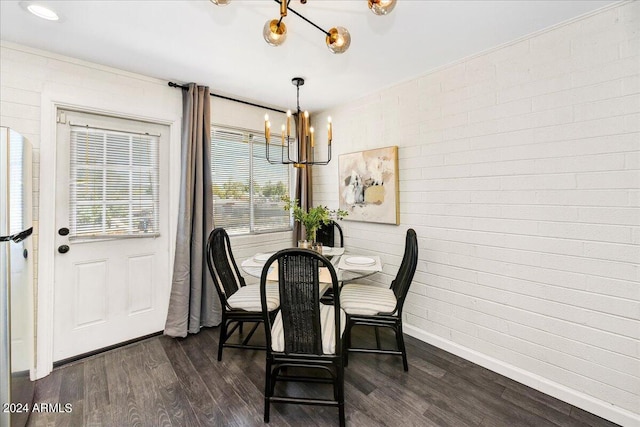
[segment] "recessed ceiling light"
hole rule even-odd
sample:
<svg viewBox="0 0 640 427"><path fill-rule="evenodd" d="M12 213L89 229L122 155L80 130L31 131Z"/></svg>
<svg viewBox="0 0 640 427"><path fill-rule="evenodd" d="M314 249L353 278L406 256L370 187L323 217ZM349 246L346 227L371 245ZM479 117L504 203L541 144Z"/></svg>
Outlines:
<svg viewBox="0 0 640 427"><path fill-rule="evenodd" d="M60 19L56 12L44 6L37 4L30 4L26 7L31 13L41 18L52 21L56 21Z"/></svg>

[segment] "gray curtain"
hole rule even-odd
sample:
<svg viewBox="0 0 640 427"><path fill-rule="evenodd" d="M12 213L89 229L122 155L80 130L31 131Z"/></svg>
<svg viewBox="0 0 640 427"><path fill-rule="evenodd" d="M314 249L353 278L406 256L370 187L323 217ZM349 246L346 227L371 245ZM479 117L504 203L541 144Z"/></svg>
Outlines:
<svg viewBox="0 0 640 427"><path fill-rule="evenodd" d="M294 168L294 197L299 201L299 205L306 211L312 207L312 166L309 165L304 168ZM295 114L296 134L298 141L305 141L304 130L304 116L300 113ZM294 226L293 245L297 247L297 241L305 238L304 228L298 221L294 221ZM311 148L305 144L301 144L301 153L299 153L299 158L304 159Z"/></svg>
<svg viewBox="0 0 640 427"><path fill-rule="evenodd" d="M183 113L181 147L181 179L179 212L172 286L164 334L175 337L185 337L189 333L197 333L202 326L217 326L221 321L221 310L220 303L207 267L205 255L207 238L213 227L213 210L210 156L210 88L191 83L183 93Z"/></svg>

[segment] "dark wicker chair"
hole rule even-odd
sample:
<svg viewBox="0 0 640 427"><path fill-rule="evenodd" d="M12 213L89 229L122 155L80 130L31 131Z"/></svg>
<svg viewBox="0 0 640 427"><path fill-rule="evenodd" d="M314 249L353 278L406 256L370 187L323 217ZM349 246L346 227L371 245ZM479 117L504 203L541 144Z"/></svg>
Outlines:
<svg viewBox="0 0 640 427"><path fill-rule="evenodd" d="M326 267L329 271L334 292L338 295L338 281L334 268L326 258L311 250L294 248L279 251L268 260L263 270L260 284L267 345L264 421L269 422L270 406L272 402L330 406L338 408L340 425L345 425L344 395L344 371L342 349L342 338L345 322L345 314L340 308L339 297L335 299L333 305L320 304L319 267ZM285 395L274 395L277 381L291 381L333 384L333 397L328 399L296 397ZM267 307L268 287L279 288L280 311L272 321ZM276 261L278 270L278 285L268 284L267 279L269 267ZM318 376L310 376L310 372L317 371Z"/></svg>
<svg viewBox="0 0 640 427"><path fill-rule="evenodd" d="M321 225L316 232L316 241L327 247L344 247L343 241L343 232L340 226L337 222L332 220L330 223ZM322 302L326 304L333 304L333 290L329 289L321 299ZM331 256L327 257L331 259Z"/></svg>
<svg viewBox="0 0 640 427"><path fill-rule="evenodd" d="M404 370L408 372L408 365L402 327L402 313L403 305L417 266L418 256L418 246L416 234L413 229L408 229L406 236L405 249L403 259L396 277L392 282L390 288L384 288L354 283L348 284L342 287L340 294L343 309L347 315L347 322L345 334L345 367L348 363L348 352L357 352L402 355ZM373 326L375 329L377 349L351 347L351 329L357 325ZM395 333L397 350L381 349L378 327L386 327L392 329Z"/></svg>
<svg viewBox="0 0 640 427"><path fill-rule="evenodd" d="M232 253L229 236L223 228L216 228L210 233L207 244L207 263L221 302L222 310L222 321L220 327L220 335L218 349L218 361L222 360L222 352L224 347L256 349L265 350L264 346L249 345L249 342L258 326L262 323L263 319L259 285L247 285L239 270ZM244 322L255 323L247 335L239 344L227 342L236 330L242 335ZM268 297L269 313L274 316L279 304L277 292L272 292Z"/></svg>
<svg viewBox="0 0 640 427"><path fill-rule="evenodd" d="M332 220L329 224L324 224L317 230L316 235L316 241L320 243L324 246L333 247L344 247L343 240L343 232L340 226L337 222ZM339 238L336 245L336 231Z"/></svg>

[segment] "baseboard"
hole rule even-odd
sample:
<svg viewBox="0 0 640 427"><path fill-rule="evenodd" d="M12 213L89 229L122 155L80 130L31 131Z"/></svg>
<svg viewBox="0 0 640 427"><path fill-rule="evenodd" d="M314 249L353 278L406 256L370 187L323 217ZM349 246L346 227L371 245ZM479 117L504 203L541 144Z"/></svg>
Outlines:
<svg viewBox="0 0 640 427"><path fill-rule="evenodd" d="M149 334L119 343L98 349L85 353L74 356L54 362L53 365L54 368L96 355L107 351L133 344L146 339L161 335L163 334L163 331L159 331L154 333Z"/></svg>
<svg viewBox="0 0 640 427"><path fill-rule="evenodd" d="M413 337L442 349L523 384L589 412L623 426L640 426L640 415L611 404L532 373L476 351L410 325L403 324L404 332Z"/></svg>

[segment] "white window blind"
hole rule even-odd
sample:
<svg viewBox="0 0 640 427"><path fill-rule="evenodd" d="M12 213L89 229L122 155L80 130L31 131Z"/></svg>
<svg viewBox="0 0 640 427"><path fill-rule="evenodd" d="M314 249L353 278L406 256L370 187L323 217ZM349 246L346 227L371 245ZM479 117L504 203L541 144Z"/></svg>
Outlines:
<svg viewBox="0 0 640 427"><path fill-rule="evenodd" d="M159 235L159 165L158 150L159 140L158 136L72 125L70 143L70 187L69 208L70 238L98 237L150 237Z"/></svg>
<svg viewBox="0 0 640 427"><path fill-rule="evenodd" d="M265 159L265 144L264 135L240 130L215 126L212 130L211 160L214 207L214 222L216 227L223 227L231 234L256 233L287 230L291 228L290 212L284 210L281 197L290 193L290 168L286 165L272 165Z"/></svg>

